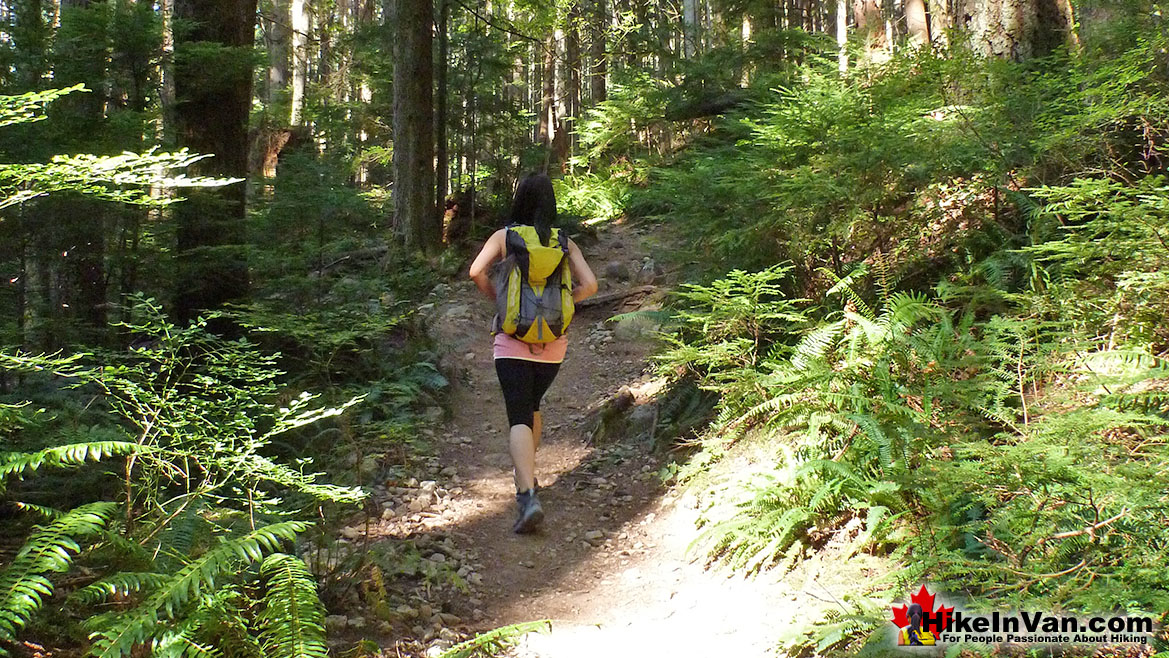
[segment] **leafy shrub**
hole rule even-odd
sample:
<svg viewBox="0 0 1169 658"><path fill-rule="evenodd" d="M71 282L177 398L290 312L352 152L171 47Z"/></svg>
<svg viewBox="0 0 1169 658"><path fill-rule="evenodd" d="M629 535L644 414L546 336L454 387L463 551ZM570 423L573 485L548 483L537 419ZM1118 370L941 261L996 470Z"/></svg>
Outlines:
<svg viewBox="0 0 1169 658"><path fill-rule="evenodd" d="M55 589L49 577L81 561L100 577L69 599L82 605L114 604L114 611L94 616L86 624L93 640L92 655L123 656L144 643L167 655L202 654L218 644L223 627L238 627L248 655L262 656L261 645L286 656L302 649L323 653L320 607L314 584L297 557L272 558L311 524L288 518L323 504L353 504L365 495L359 490L321 483L307 470L308 459L289 465L273 457L272 443L279 435L341 413L346 408L314 408L312 395L293 396L282 408L273 406L279 392L273 361L242 341L226 341L205 332L207 317L184 329L167 322L153 301L141 299L125 329L138 339L127 353L104 353L100 365L86 365L86 355L67 358L3 354L2 366L34 379L54 372L58 383L87 393L93 412L109 413L115 422L102 421L100 433L120 440L50 445L34 452L0 452L0 476L33 478L45 467L81 467L88 462L123 455L121 474L104 473L105 492L118 491L115 502L101 500L60 511L51 506L95 495L85 482L40 496L45 501L16 504L49 522L31 530L16 557L0 569L5 613L0 618L0 639L11 640L30 622ZM51 441L58 435L42 432L50 416L3 427L4 447ZM27 486L10 487L8 493L20 497ZM268 595L266 607L258 597L263 591L280 592Z"/></svg>

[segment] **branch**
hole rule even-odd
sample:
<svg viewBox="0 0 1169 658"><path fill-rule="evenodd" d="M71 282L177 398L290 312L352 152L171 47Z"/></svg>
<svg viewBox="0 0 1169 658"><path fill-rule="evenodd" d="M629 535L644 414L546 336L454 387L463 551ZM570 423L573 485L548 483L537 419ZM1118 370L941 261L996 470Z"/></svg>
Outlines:
<svg viewBox="0 0 1169 658"><path fill-rule="evenodd" d="M598 296L578 302L574 305L578 309L602 305L640 294L645 294L653 292L657 290L656 286L648 285Z"/></svg>
<svg viewBox="0 0 1169 658"><path fill-rule="evenodd" d="M460 0L452 0L458 5L470 13L490 26L517 37L526 40L536 43L543 47L543 42L542 40L517 31L512 28L506 27L494 22L481 14L476 10L470 7Z"/></svg>

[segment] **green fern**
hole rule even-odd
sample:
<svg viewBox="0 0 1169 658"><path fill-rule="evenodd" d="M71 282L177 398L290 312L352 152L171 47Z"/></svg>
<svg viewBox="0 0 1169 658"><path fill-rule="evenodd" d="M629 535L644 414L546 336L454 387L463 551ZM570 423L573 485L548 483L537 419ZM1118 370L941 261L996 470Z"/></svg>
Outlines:
<svg viewBox="0 0 1169 658"><path fill-rule="evenodd" d="M289 521L260 528L239 538L223 541L202 556L192 561L160 585L140 604L130 611L108 620L108 626L94 631L90 655L102 658L115 658L126 655L136 646L154 638L163 621L174 618L201 593L212 589L223 576L232 572L241 564L260 562L266 553L274 553L285 541L291 541L311 524Z"/></svg>
<svg viewBox="0 0 1169 658"><path fill-rule="evenodd" d="M316 582L301 559L289 555L277 553L266 557L261 566L261 576L266 580L267 588L264 598L264 609L257 620L261 629L261 640L265 655L277 658L322 658L327 655L325 636L323 607L318 597Z"/></svg>
<svg viewBox="0 0 1169 658"><path fill-rule="evenodd" d="M69 569L75 556L82 550L81 541L99 533L116 511L117 506L106 501L81 506L65 513L31 535L10 563L0 571L0 640L12 641L17 631L26 624L54 590L49 574L65 572Z"/></svg>
<svg viewBox="0 0 1169 658"><path fill-rule="evenodd" d="M551 620L540 620L531 622L525 622L501 627L481 634L472 639L454 646L440 654L438 658L470 658L481 655L495 655L505 647L513 645L520 637L533 632L544 632L551 629Z"/></svg>
<svg viewBox="0 0 1169 658"><path fill-rule="evenodd" d="M0 452L0 491L4 490L5 480L13 476L20 477L36 471L43 466L63 468L76 467L90 461L99 461L111 456L124 455L140 450L135 443L115 441L101 441L99 442L80 443L57 446L31 453Z"/></svg>

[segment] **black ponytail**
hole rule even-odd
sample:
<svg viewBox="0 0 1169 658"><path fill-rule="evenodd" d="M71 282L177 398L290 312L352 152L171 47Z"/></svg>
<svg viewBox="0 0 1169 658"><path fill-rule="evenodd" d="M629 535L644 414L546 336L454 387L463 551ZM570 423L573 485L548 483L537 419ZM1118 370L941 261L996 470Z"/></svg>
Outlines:
<svg viewBox="0 0 1169 658"><path fill-rule="evenodd" d="M509 220L509 224L528 224L534 226L542 245L548 246L550 242L551 230L556 221L557 215L555 195L551 180L546 174L538 173L526 176L517 186Z"/></svg>

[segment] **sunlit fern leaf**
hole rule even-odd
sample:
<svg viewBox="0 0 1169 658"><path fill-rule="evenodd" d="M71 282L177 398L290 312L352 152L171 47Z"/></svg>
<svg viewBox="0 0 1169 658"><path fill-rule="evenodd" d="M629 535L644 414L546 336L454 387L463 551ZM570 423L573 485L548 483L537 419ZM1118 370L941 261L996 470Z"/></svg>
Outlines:
<svg viewBox="0 0 1169 658"><path fill-rule="evenodd" d="M536 621L520 623L502 627L481 634L472 639L454 646L439 655L439 658L469 658L481 652L486 652L490 655L514 643L523 636L533 632L545 632L551 630L551 620L540 620Z"/></svg>
<svg viewBox="0 0 1169 658"><path fill-rule="evenodd" d="M804 370L809 368L813 362L821 360L833 346L845 327L845 322L841 320L817 328L807 333L796 346L792 360L792 365L798 370Z"/></svg>
<svg viewBox="0 0 1169 658"><path fill-rule="evenodd" d="M0 640L13 641L16 632L26 624L54 590L49 574L65 572L69 569L76 554L82 550L80 541L99 533L117 509L116 503L99 502L81 506L68 512L32 533L13 559L0 573Z"/></svg>
<svg viewBox="0 0 1169 658"><path fill-rule="evenodd" d="M235 539L225 540L200 557L192 561L161 585L134 609L113 619L109 626L94 633L90 654L99 658L116 658L129 654L134 647L152 639L164 620L172 618L202 592L213 589L221 576L234 571L240 563L252 563L260 561L265 554L274 552L285 542L291 541L311 524L289 521L266 526Z"/></svg>
<svg viewBox="0 0 1169 658"><path fill-rule="evenodd" d="M876 320L876 315L872 308L853 288L855 282L867 273L867 268L862 265L843 277L839 277L833 271L826 268L819 268L818 272L823 273L836 283L826 292L827 295L840 294L851 300L861 315L870 320Z"/></svg>
<svg viewBox="0 0 1169 658"><path fill-rule="evenodd" d="M893 461L893 443L878 422L871 416L864 414L850 414L846 417L855 423L863 436L867 438L877 450L876 466L879 472L884 472ZM873 460L871 453L866 456L870 464Z"/></svg>
<svg viewBox="0 0 1169 658"><path fill-rule="evenodd" d="M27 473L34 472L43 466L60 467L77 467L89 461L98 461L111 456L128 454L140 448L136 444L128 442L112 441L80 443L58 446L31 453L18 453L12 452L0 453L0 491L3 487L6 479L13 476L20 477Z"/></svg>
<svg viewBox="0 0 1169 658"><path fill-rule="evenodd" d="M171 578L168 574L148 572L121 572L93 583L73 593L70 597L82 604L94 604L103 602L115 597L124 597L133 593L151 592L167 583Z"/></svg>
<svg viewBox="0 0 1169 658"><path fill-rule="evenodd" d="M656 324L667 326L677 317L677 313L671 310L651 309L636 310L611 316L605 321L611 323L618 323L627 320L639 320L644 319Z"/></svg>
<svg viewBox="0 0 1169 658"><path fill-rule="evenodd" d="M153 658L222 658L223 654L216 646L199 642L192 638L189 632L183 631L181 632L169 632L158 638L154 643L152 649Z"/></svg>
<svg viewBox="0 0 1169 658"><path fill-rule="evenodd" d="M62 517L67 512L54 508L35 504L19 501L13 501L11 504L19 510L32 513L49 520Z"/></svg>
<svg viewBox="0 0 1169 658"><path fill-rule="evenodd" d="M324 609L318 596L316 582L302 560L290 555L279 553L267 556L261 566L261 574L267 584L263 602L264 608L257 621L261 630L261 641L265 655L274 658L322 658L328 654L324 624Z"/></svg>

